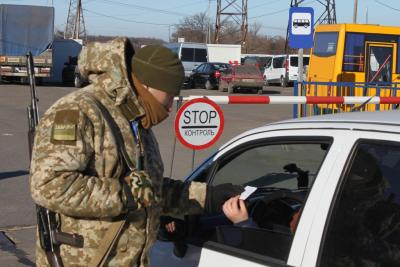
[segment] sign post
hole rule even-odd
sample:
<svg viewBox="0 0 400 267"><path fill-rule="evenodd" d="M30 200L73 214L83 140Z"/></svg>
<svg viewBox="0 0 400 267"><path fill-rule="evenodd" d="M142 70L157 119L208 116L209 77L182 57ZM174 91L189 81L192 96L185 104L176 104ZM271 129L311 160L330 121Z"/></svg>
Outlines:
<svg viewBox="0 0 400 267"><path fill-rule="evenodd" d="M178 139L184 146L193 149L192 162L192 170L194 163L195 150L199 150L207 148L213 145L218 139L222 133L224 126L224 117L221 108L214 102L205 98L198 98L189 101L186 103L179 109L175 119L175 132Z"/></svg>
<svg viewBox="0 0 400 267"><path fill-rule="evenodd" d="M298 81L301 87L302 86L304 69L303 62L303 48L311 48L313 45L314 19L314 10L310 7L291 7L289 14L289 46L292 48L298 48Z"/></svg>

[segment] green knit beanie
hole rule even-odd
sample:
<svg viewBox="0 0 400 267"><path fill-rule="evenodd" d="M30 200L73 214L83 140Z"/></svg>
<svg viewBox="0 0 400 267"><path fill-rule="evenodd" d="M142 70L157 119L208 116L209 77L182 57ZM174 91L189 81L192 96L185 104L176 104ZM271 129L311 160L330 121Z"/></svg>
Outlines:
<svg viewBox="0 0 400 267"><path fill-rule="evenodd" d="M161 45L149 45L142 48L136 52L132 59L132 72L138 79L143 84L175 96L179 95L182 84L184 80L184 69L182 63L175 53L174 53L169 49Z"/></svg>

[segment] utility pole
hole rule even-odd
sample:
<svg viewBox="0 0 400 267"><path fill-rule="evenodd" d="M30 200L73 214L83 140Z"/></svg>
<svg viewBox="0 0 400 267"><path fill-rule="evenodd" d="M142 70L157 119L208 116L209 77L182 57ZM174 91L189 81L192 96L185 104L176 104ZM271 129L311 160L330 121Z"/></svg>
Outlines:
<svg viewBox="0 0 400 267"><path fill-rule="evenodd" d="M211 0L208 1L207 14L207 22L206 39L205 37L206 41L205 42L207 43L211 43L210 36L210 10Z"/></svg>
<svg viewBox="0 0 400 267"><path fill-rule="evenodd" d="M240 25L240 38L239 42L242 47L242 51L247 52L247 46L246 44L248 28L248 19L247 4L248 0L225 0L224 3L226 5L222 5L222 0L217 0L217 12L216 17L215 30L214 43L219 44L222 33L223 22L225 22L231 19ZM225 16L225 18L221 21L221 17ZM237 3L241 1L241 4Z"/></svg>
<svg viewBox="0 0 400 267"><path fill-rule="evenodd" d="M64 33L64 38L66 39L70 38L71 39L79 39L86 40L86 32L84 20L81 0L70 0L70 1L67 20L66 27Z"/></svg>
<svg viewBox="0 0 400 267"><path fill-rule="evenodd" d="M357 14L358 0L354 0L354 4L353 15L353 24L356 24L357 22Z"/></svg>

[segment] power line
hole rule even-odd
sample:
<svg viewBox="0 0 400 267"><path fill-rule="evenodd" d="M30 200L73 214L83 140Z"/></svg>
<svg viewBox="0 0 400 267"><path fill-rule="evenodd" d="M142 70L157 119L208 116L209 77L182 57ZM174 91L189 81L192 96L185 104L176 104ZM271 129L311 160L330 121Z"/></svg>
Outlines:
<svg viewBox="0 0 400 267"><path fill-rule="evenodd" d="M375 2L381 5L393 10L398 11L400 12L400 9L395 8L379 1L377 0L375 0Z"/></svg>
<svg viewBox="0 0 400 267"><path fill-rule="evenodd" d="M277 2L281 2L281 0L272 0L274 1L270 1L265 3L250 7L247 9L252 9L263 6L272 4Z"/></svg>
<svg viewBox="0 0 400 267"><path fill-rule="evenodd" d="M100 16L109 18L125 22L131 22L141 24L153 25L162 26L168 26L172 24L156 23L148 22L133 20L121 18L105 14L93 11L86 9L82 9L85 10L87 12L98 15Z"/></svg>
<svg viewBox="0 0 400 267"><path fill-rule="evenodd" d="M204 3L204 0L200 0L202 1L199 1L192 3L184 5L177 6L169 8L164 11L168 11L177 9L190 6L196 5L200 3ZM149 12L141 12L139 13L132 13L118 14L118 16L135 16L145 14ZM189 16L189 14L184 15L187 16Z"/></svg>
<svg viewBox="0 0 400 267"><path fill-rule="evenodd" d="M101 1L109 4L122 6L126 7L130 7L147 11L160 13L169 15L180 16L187 16L187 14L165 10L159 9L143 6L132 4L125 3L111 0L101 0Z"/></svg>
<svg viewBox="0 0 400 267"><path fill-rule="evenodd" d="M261 17L273 15L289 11L290 8L284 8L286 9L282 9L268 13L262 14L257 16L251 17L248 19L253 19ZM317 1L318 0L311 0L313 1L304 2L304 4L310 4Z"/></svg>

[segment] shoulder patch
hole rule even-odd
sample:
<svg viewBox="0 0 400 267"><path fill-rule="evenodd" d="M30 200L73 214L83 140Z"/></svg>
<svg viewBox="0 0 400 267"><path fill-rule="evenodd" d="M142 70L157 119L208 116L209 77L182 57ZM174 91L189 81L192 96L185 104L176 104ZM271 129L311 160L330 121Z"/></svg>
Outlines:
<svg viewBox="0 0 400 267"><path fill-rule="evenodd" d="M77 126L79 118L79 110L61 110L56 112L54 123L52 127L52 131L51 142L55 144L74 145L76 144L77 136Z"/></svg>

